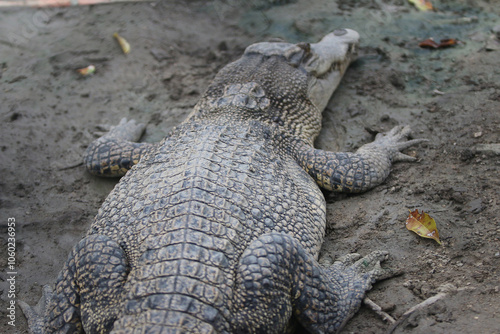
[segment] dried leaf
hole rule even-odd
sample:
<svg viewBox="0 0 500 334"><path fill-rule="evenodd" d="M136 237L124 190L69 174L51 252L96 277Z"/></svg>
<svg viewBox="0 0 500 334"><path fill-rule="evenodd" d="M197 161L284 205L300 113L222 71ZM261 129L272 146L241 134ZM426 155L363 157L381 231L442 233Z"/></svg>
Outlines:
<svg viewBox="0 0 500 334"><path fill-rule="evenodd" d="M85 68L77 69L77 73L78 72L83 76L85 76L93 74L95 71L95 67L94 65L90 65L86 67Z"/></svg>
<svg viewBox="0 0 500 334"><path fill-rule="evenodd" d="M452 38L442 39L441 38L440 43L435 42L432 38L429 38L419 43L419 47L426 48L435 48L433 49L450 47L455 45L459 43L457 40Z"/></svg>
<svg viewBox="0 0 500 334"><path fill-rule="evenodd" d="M436 50L439 46L439 44L432 39L430 38L419 43L419 47L426 48L436 48Z"/></svg>
<svg viewBox="0 0 500 334"><path fill-rule="evenodd" d="M426 11L434 9L430 1L426 0L407 0L411 3L418 9L421 11Z"/></svg>
<svg viewBox="0 0 500 334"><path fill-rule="evenodd" d="M441 48L453 46L457 44L458 43L456 39L450 38L446 39L441 39L439 44L438 47Z"/></svg>
<svg viewBox="0 0 500 334"><path fill-rule="evenodd" d="M436 225L435 220L428 215L428 214L423 211L419 214L418 209L410 211L410 215L406 220L406 228L425 238L430 238L436 240L440 245L439 234Z"/></svg>
<svg viewBox="0 0 500 334"><path fill-rule="evenodd" d="M124 53L127 54L130 52L130 45L124 38L119 35L117 34L119 33L114 33L113 35L117 40Z"/></svg>

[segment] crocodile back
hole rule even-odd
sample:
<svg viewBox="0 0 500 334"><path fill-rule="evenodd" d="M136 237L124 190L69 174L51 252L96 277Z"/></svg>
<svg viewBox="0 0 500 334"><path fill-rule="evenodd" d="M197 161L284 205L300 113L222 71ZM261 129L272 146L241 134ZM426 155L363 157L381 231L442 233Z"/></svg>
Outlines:
<svg viewBox="0 0 500 334"><path fill-rule="evenodd" d="M194 332L210 332L209 328L196 327L213 325L217 331L229 331L227 319L231 316L231 302L236 270L240 256L250 243L261 235L275 231L289 233L299 240L305 249L316 257L323 238L325 223L325 209L324 198L314 181L272 137L272 129L257 121L236 121L219 117L217 121L187 122L177 128L152 152L126 174L108 197L99 212L90 232L111 236L124 249L131 267L126 289L124 315L115 325L115 329L141 326L155 316L159 325L178 327L180 322L191 325Z"/></svg>

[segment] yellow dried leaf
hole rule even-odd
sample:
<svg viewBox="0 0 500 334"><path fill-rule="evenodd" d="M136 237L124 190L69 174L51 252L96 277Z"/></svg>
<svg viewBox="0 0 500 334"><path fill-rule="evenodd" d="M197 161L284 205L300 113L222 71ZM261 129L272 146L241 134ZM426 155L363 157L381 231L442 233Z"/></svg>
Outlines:
<svg viewBox="0 0 500 334"><path fill-rule="evenodd" d="M126 54L128 54L130 51L130 45L124 38L119 35L117 34L119 33L115 33L114 32L113 37L116 38L119 44L122 49L122 51Z"/></svg>
<svg viewBox="0 0 500 334"><path fill-rule="evenodd" d="M439 235L436 225L435 220L428 215L428 214L423 211L419 214L418 209L414 210L415 211L410 211L410 215L406 220L406 228L414 232L420 236L425 238L429 238L433 239L440 244Z"/></svg>
<svg viewBox="0 0 500 334"><path fill-rule="evenodd" d="M434 9L430 1L426 0L407 0L411 3L418 9L422 11L426 11Z"/></svg>

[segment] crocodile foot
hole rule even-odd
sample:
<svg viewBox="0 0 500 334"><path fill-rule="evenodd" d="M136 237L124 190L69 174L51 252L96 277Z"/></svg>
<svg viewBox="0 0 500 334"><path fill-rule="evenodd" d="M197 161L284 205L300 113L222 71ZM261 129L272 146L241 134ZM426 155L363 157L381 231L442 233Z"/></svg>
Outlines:
<svg viewBox="0 0 500 334"><path fill-rule="evenodd" d="M393 163L399 161L416 161L414 157L401 153L401 150L428 140L418 139L408 140L411 131L409 126L397 126L386 133L379 133L373 142L361 146L355 153L343 152L331 152L315 149L305 142L299 142L294 149L298 162L316 181L320 187L332 191L351 193L356 193L368 190L382 183L389 174Z"/></svg>
<svg viewBox="0 0 500 334"><path fill-rule="evenodd" d="M146 154L150 151L154 144L148 143L137 143L147 127L143 124L134 122L136 121L123 118L118 125L114 126L110 131L90 144L85 153L84 158L84 162L88 171L94 175L108 177L118 177L122 176Z"/></svg>
<svg viewBox="0 0 500 334"><path fill-rule="evenodd" d="M109 137L135 142L139 140L146 129L146 125L142 123L138 123L134 120L127 120L127 118L122 118L118 125L112 127L108 134Z"/></svg>
<svg viewBox="0 0 500 334"><path fill-rule="evenodd" d="M357 312L366 293L371 289L373 284L377 281L389 278L397 275L399 271L391 269L382 268L381 263L389 258L388 252L384 251L375 251L364 257L356 253L347 255L341 258L332 265L329 270L334 275L330 275L342 289L341 296L341 300L348 301L349 305L344 307L347 313L342 324L340 325L339 329L343 327L350 318Z"/></svg>
<svg viewBox="0 0 500 334"><path fill-rule="evenodd" d="M400 125L395 127L386 133L379 133L377 134L374 142L368 144L363 146L365 148L375 148L382 149L387 152L392 162L403 161L415 161L416 158L399 152L404 149L420 143L428 141L427 139L420 139L406 140L411 133L411 129L409 125L403 126Z"/></svg>
<svg viewBox="0 0 500 334"><path fill-rule="evenodd" d="M35 306L30 306L23 301L19 301L19 305L22 311L26 317L28 321L28 325L31 333L36 334L42 334L44 326L44 315L49 303L53 297L53 290L49 285L45 285L42 292L42 296L39 301Z"/></svg>
<svg viewBox="0 0 500 334"><path fill-rule="evenodd" d="M334 262L332 269L345 273L345 276L349 276L354 281L356 281L357 286L364 287L364 291L371 290L371 285L377 281L392 277L396 274L396 270L383 268L381 266L381 262L387 260L389 256L388 252L384 251L375 251L364 257L356 253L346 255Z"/></svg>

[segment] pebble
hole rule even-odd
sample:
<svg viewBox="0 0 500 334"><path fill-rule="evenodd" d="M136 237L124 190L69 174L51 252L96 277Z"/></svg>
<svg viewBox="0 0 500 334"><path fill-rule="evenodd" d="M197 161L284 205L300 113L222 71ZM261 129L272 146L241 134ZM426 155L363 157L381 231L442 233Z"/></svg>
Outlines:
<svg viewBox="0 0 500 334"><path fill-rule="evenodd" d="M477 199L470 201L467 206L466 210L469 212L473 213L477 213L481 212L484 208L481 198L477 198Z"/></svg>
<svg viewBox="0 0 500 334"><path fill-rule="evenodd" d="M485 47L486 51L495 51L500 49L500 44L497 39L495 35L492 35L486 42L486 43Z"/></svg>
<svg viewBox="0 0 500 334"><path fill-rule="evenodd" d="M492 32L496 34L500 37L500 25L497 25L492 28Z"/></svg>
<svg viewBox="0 0 500 334"><path fill-rule="evenodd" d="M166 50L157 48L152 48L150 51L151 55L159 62L163 61L164 60L172 58L172 55L167 52Z"/></svg>

